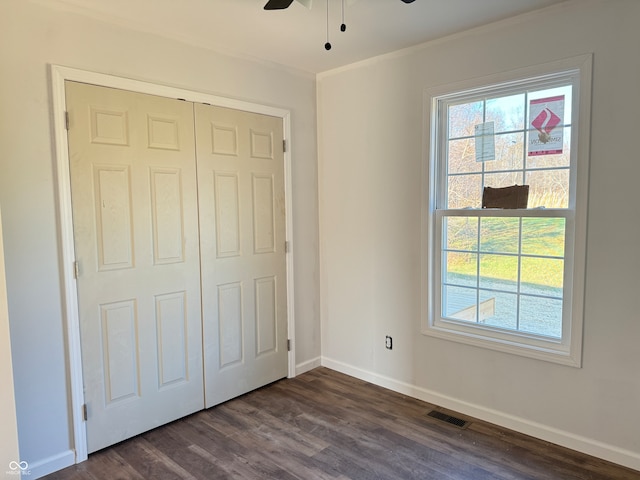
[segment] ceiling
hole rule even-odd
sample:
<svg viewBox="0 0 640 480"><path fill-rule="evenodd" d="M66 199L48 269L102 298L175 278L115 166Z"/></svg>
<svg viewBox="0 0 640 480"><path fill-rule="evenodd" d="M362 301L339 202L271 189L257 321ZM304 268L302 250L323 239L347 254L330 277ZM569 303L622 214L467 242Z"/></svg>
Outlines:
<svg viewBox="0 0 640 480"><path fill-rule="evenodd" d="M252 59L259 59L310 73L319 73L382 54L394 51L495 21L562 2L567 0L417 0L409 5L396 0L345 0L345 14L346 32L339 32L342 21L342 0L314 0L310 9L295 1L287 10L263 11L264 0L32 0L59 10L65 10L138 30L160 35L193 45ZM329 2L329 35L332 48L329 52L324 47L327 37L327 1Z"/></svg>

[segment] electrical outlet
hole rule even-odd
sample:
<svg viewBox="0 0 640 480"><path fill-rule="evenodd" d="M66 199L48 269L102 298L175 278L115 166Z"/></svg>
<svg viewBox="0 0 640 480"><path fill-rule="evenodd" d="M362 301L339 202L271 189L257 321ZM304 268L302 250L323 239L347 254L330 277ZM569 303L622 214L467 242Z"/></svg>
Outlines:
<svg viewBox="0 0 640 480"><path fill-rule="evenodd" d="M392 337L390 336L386 336L385 339L385 345L386 349L392 350Z"/></svg>

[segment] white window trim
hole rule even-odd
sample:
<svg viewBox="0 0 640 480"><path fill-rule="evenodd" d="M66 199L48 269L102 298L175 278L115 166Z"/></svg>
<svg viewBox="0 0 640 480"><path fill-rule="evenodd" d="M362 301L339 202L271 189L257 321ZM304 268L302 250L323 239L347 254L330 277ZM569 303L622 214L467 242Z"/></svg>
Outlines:
<svg viewBox="0 0 640 480"><path fill-rule="evenodd" d="M424 90L424 146L422 169L422 201L421 318L421 330L424 335L580 368L582 364L582 340L584 309L588 189L591 105L592 54L588 54L544 64L432 88ZM563 323L563 338L559 341L541 339L535 336L501 330L483 326L468 326L452 322L436 321L435 308L440 290L440 279L435 278L440 260L440 244L442 236L437 226L435 206L436 186L436 162L431 160L437 153L434 139L437 134L437 98L444 96L500 84L506 85L530 78L552 75L568 71L578 71L579 81L573 92L571 163L571 170L576 172L571 181L571 188L575 188L575 204L562 212L568 223L573 221L573 228L567 228L567 245L573 243L573 263L570 267L572 275L565 279L565 288L572 292L571 298L565 300L570 301L571 317L570 325ZM490 216L509 216L508 211L500 212L492 210ZM483 216L489 213L474 209L474 215ZM547 213L551 215L559 213L549 208Z"/></svg>

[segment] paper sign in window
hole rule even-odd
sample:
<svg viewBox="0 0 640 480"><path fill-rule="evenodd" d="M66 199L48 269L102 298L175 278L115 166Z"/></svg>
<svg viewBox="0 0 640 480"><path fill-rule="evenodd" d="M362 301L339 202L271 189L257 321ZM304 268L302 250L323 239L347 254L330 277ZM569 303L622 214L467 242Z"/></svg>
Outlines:
<svg viewBox="0 0 640 480"><path fill-rule="evenodd" d="M495 144L494 121L484 123L475 125L475 142L476 162L482 162L495 160Z"/></svg>

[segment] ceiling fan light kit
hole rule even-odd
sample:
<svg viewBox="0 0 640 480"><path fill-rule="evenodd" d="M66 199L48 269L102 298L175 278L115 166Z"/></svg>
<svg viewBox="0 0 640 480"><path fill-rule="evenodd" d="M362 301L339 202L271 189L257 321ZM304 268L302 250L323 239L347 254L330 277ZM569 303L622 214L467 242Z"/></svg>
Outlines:
<svg viewBox="0 0 640 480"><path fill-rule="evenodd" d="M265 10L280 10L288 8L292 4L294 0L268 0L264 7ZM332 46L329 40L329 0L326 0L327 16L327 40L324 46L327 51L331 49ZM346 27L344 9L345 0L342 0L342 22L340 26L340 31L345 33ZM310 9L311 8L312 0L295 0L299 3ZM400 0L406 4L412 3L416 0Z"/></svg>

